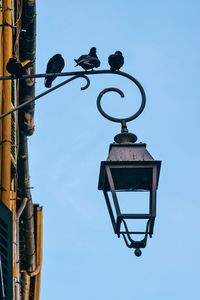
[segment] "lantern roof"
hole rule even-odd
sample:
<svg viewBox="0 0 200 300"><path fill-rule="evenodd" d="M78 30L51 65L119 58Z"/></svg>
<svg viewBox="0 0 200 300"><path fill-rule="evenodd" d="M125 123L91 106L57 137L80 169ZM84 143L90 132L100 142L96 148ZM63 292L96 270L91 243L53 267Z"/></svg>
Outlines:
<svg viewBox="0 0 200 300"><path fill-rule="evenodd" d="M109 154L107 161L154 161L153 157L150 154L147 150L146 148L146 144L144 143L121 143L123 144L112 143L111 145L110 143Z"/></svg>
<svg viewBox="0 0 200 300"><path fill-rule="evenodd" d="M161 161L154 160L150 153L147 151L145 143L127 143L117 144L114 143L110 145L108 157L106 161L102 161L101 164L100 172L98 190L109 190L109 186L107 177L106 172L106 167L110 167L113 178L116 190L131 191L148 190L152 190L152 183L153 169L156 169L156 188L158 184L161 162Z"/></svg>

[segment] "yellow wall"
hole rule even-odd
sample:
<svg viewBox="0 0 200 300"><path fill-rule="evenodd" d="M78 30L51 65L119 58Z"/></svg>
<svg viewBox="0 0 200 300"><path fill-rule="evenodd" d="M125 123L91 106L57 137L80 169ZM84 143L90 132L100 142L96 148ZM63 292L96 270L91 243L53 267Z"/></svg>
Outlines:
<svg viewBox="0 0 200 300"><path fill-rule="evenodd" d="M1 185L3 189L2 192L2 200L7 207L11 209L10 193L11 171L10 173L11 165L11 159L10 155L11 149L11 116L9 115L3 119L2 124L2 154L1 181ZM3 76L8 76L9 75L6 69L6 65L9 59L12 55L12 27L5 25L3 27ZM5 80L3 83L3 112L9 111L11 108L11 101L12 93L11 86L12 82L9 80ZM3 0L3 20L4 24L8 24L12 25L12 0Z"/></svg>

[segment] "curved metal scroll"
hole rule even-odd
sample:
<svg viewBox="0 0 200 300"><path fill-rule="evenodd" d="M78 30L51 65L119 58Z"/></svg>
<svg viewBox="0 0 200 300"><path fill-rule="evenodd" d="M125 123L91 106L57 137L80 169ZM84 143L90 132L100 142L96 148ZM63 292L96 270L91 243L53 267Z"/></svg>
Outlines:
<svg viewBox="0 0 200 300"><path fill-rule="evenodd" d="M107 88L100 92L100 93L97 98L97 107L100 113L107 119L114 122L123 123L121 124L129 122L137 118L143 111L145 107L146 103L146 96L143 88L141 85L135 78L128 74L120 71L114 74L120 75L129 79L138 87L141 95L141 103L140 107L137 112L133 114L129 117L125 118L116 118L109 115L104 111L101 105L101 102L103 95L109 92L114 92L118 93L121 97L124 97L124 94L120 89L112 87L113 88Z"/></svg>

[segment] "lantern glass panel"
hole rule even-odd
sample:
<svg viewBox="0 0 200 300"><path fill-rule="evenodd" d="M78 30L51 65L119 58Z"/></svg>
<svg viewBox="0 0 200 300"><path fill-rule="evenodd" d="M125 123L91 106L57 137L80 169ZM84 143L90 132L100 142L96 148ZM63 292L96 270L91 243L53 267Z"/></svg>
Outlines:
<svg viewBox="0 0 200 300"><path fill-rule="evenodd" d="M115 219L116 222L118 216L117 215L116 209L114 203L112 196L112 194L109 190L107 193L109 198L109 202L111 206L113 215Z"/></svg>
<svg viewBox="0 0 200 300"><path fill-rule="evenodd" d="M110 166L110 169L116 192L117 191L139 191L143 190L150 191L152 187L152 171L153 171L152 167L136 167L131 165L125 164L127 165L122 165ZM105 183L106 185L104 188L108 190L110 189L107 179Z"/></svg>
<svg viewBox="0 0 200 300"><path fill-rule="evenodd" d="M122 215L124 213L143 213L148 214L149 212L149 192L141 192L137 191L139 192L116 192L117 196L119 203Z"/></svg>

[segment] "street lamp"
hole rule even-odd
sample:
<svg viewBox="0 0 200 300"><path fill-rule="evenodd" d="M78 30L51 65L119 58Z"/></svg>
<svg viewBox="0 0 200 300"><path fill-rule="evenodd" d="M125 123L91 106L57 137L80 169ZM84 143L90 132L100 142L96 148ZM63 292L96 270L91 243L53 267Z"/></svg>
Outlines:
<svg viewBox="0 0 200 300"><path fill-rule="evenodd" d="M129 79L133 81L140 90L142 101L140 108L135 114L128 118L121 119L112 117L106 114L102 108L101 103L102 96L109 91L114 91L118 93L123 97L123 93L119 90L114 88L104 90L100 94L97 100L97 106L100 112L103 116L111 121L121 123L121 133L114 137L114 142L110 146L107 160L101 162L98 189L103 191L108 210L114 231L119 237L122 235L127 246L135 249L135 256L141 256L141 248L146 248L147 239L148 235L152 237L156 213L156 192L158 185L160 171L161 161L154 160L146 148L146 144L142 143L135 143L137 139L136 135L128 132L126 123L138 117L142 112L145 106L146 100L145 93L138 81L129 75ZM134 202L137 198L138 193L147 192L149 197L148 212L140 213L135 213L134 211L126 212L120 207L119 194L122 193L129 193L132 193L132 200ZM146 228L140 231L136 231L126 223L131 220L146 220ZM141 240L135 240L136 235L143 235Z"/></svg>
<svg viewBox="0 0 200 300"><path fill-rule="evenodd" d="M145 248L148 236L152 237L156 213L156 193L158 185L161 161L154 160L146 148L146 144L140 143L136 143L137 137L135 134L128 132L127 123L137 118L144 110L146 102L146 98L144 90L140 83L133 77L129 74L120 71L104 70L94 71L71 72L25 75L20 78L16 78L11 76L5 77L0 77L0 80L22 80L28 78L36 78L56 76L62 76L71 77L46 91L5 113L0 115L0 119L16 111L61 87L77 79L82 78L86 80L86 85L80 88L85 91L90 85L90 79L87 77L91 75L112 74L119 75L127 78L135 84L140 92L142 101L138 111L129 117L125 118L116 118L109 115L103 110L101 103L102 98L106 93L113 92L117 93L124 98L124 94L120 89L112 87L102 90L97 98L97 107L100 113L107 119L121 124L121 132L114 137L114 142L110 146L108 159L101 162L98 189L103 191L114 231L119 237L122 235L127 246L135 249L135 256L141 256L141 248ZM141 213L137 213L133 211L125 212L120 208L119 193L130 193L134 196L132 202L137 197L138 193L145 192L149 193L149 199L148 212ZM127 222L131 220L146 220L146 224L145 229L138 231L131 228ZM135 235L143 235L142 239L135 240ZM111 194L109 198L109 193Z"/></svg>
<svg viewBox="0 0 200 300"><path fill-rule="evenodd" d="M108 159L101 162L98 189L103 191L114 231L118 236L122 235L128 247L136 249L135 254L141 253L139 249L146 247L147 235L152 237L155 218L156 216L156 191L158 186L158 182L161 162L154 160L147 150L146 148L146 144L140 143L136 144L127 139L120 142L111 144L109 151ZM137 200L137 193L146 191L149 193L149 208L148 213L136 213L132 212L128 213L124 213L120 207L120 203L118 199L117 193L124 192L132 192L134 193L132 201ZM139 231L141 232L133 231L127 225L126 221L131 219L146 219L147 223L145 231ZM130 235L144 234L144 238L140 241L135 241ZM108 193L108 192L111 191L111 200Z"/></svg>

